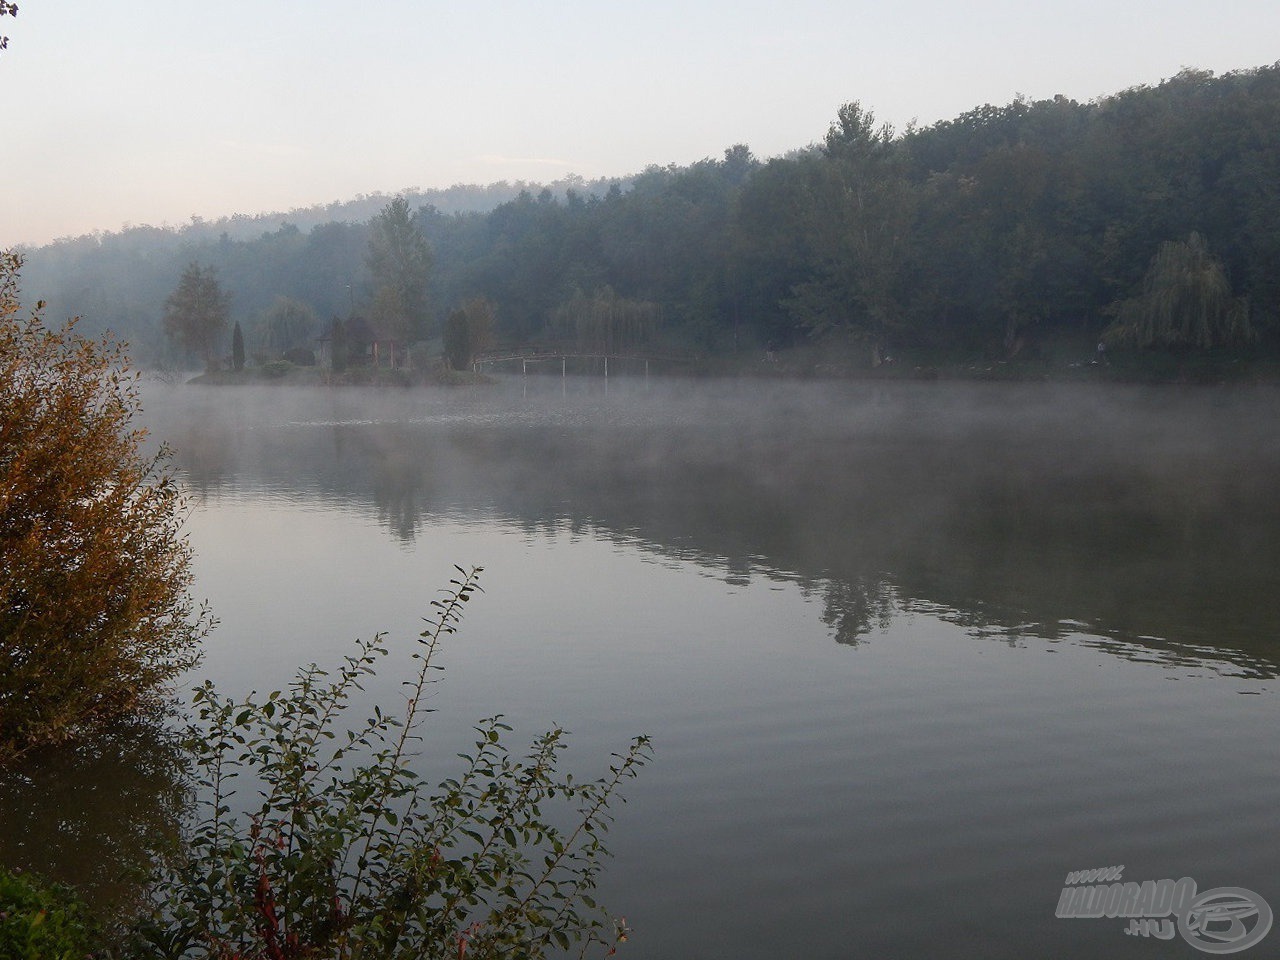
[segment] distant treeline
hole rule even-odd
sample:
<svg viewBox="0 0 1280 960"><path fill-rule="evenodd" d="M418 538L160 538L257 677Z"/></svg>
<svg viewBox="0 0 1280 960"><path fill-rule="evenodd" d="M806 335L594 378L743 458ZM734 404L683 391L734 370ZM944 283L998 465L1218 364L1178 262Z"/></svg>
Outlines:
<svg viewBox="0 0 1280 960"><path fill-rule="evenodd" d="M1280 346L1280 68L1279 64L1220 76L1189 69L1155 87L1140 86L1085 105L1065 98L978 108L930 127L893 131L855 102L842 108L822 142L761 163L741 144L689 167L652 167L623 183L562 182L545 188L520 184L409 195L417 225L435 252L428 291L434 319L418 336L435 336L451 310L472 297L486 297L496 308L496 336L513 345L553 338L567 305L594 297L623 298L652 312L663 344L715 355L793 345L814 338L857 346L870 360L889 351L1007 357L1062 336L1092 340L1110 329L1114 342L1194 350L1240 341L1269 352ZM320 322L368 309L368 220L389 198L368 196L352 205L295 212L274 230L244 216L172 230L146 227L58 242L28 252L24 289L48 300L54 314L83 314L90 329L109 326L145 360L163 358L162 307L189 261L212 266L232 301L232 315L250 324L282 296L308 304Z"/></svg>

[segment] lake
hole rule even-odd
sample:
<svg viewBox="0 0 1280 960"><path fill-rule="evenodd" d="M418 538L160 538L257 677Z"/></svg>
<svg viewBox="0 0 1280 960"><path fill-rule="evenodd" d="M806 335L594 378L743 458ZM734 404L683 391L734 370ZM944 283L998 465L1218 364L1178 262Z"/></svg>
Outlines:
<svg viewBox="0 0 1280 960"><path fill-rule="evenodd" d="M436 780L451 775L474 722L501 711L525 740L556 723L572 731L569 767L595 776L634 733L653 736L656 754L619 809L600 899L635 929L623 957L1127 958L1199 954L1178 936L1169 945L1124 934L1128 920L1055 917L1068 872L1124 864L1123 881L1193 878L1201 889L1243 886L1280 910L1280 393L1271 388L1147 388L1104 385L708 382L536 377L446 392L148 387L148 424L172 445L191 493L196 589L221 618L199 673L234 691L279 689L303 662L335 663L354 638L385 630L406 648L454 566L483 565L483 593L446 649L421 765ZM42 836L58 858L110 857L148 827L147 797L169 789L128 744L90 769L50 769L4 797L27 856ZM369 695L394 704L398 677L381 676ZM1276 931L1244 956L1280 956Z"/></svg>

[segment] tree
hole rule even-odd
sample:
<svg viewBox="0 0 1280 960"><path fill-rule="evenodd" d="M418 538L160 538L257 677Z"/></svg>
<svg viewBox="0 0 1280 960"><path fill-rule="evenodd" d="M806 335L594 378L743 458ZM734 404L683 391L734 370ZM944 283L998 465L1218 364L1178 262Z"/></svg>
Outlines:
<svg viewBox="0 0 1280 960"><path fill-rule="evenodd" d="M495 310L491 301L483 297L476 297L465 302L460 309L453 311L447 319L444 331L444 351L453 370L465 370L470 367L476 355L486 349L491 340L495 321Z"/></svg>
<svg viewBox="0 0 1280 960"><path fill-rule="evenodd" d="M824 142L823 151L830 159L860 161L883 157L892 145L894 132L892 126L886 123L876 127L874 112L863 109L859 100L843 104L837 111L837 119L830 126Z"/></svg>
<svg viewBox="0 0 1280 960"><path fill-rule="evenodd" d="M0 0L0 17L7 16L16 16L18 9L17 4L6 0ZM0 50L6 49L8 44L8 37L0 34Z"/></svg>
<svg viewBox="0 0 1280 960"><path fill-rule="evenodd" d="M331 322L329 330L330 354L330 363L332 371L339 373L346 370L350 357L350 340L345 322L340 318L334 317Z"/></svg>
<svg viewBox="0 0 1280 960"><path fill-rule="evenodd" d="M855 102L843 105L829 131L822 157L810 158L801 168L807 174L806 215L807 244L813 253L810 278L795 285L784 305L796 323L816 337L838 334L868 345L872 365L879 363L890 336L903 330L904 320L901 293L903 269L912 240L916 196L902 168L901 157L895 153L892 129L886 125L876 128L874 116Z"/></svg>
<svg viewBox="0 0 1280 960"><path fill-rule="evenodd" d="M294 298L278 296L262 318L261 325L261 345L265 352L276 358L295 348L307 345L317 326L316 314L309 305Z"/></svg>
<svg viewBox="0 0 1280 960"><path fill-rule="evenodd" d="M1234 296L1230 282L1222 266L1210 253L1206 241L1193 231L1186 241L1167 241L1161 244L1143 280L1142 294L1121 302L1114 309L1117 323L1106 333L1109 340L1139 347L1192 347L1204 349L1218 345L1246 342L1255 336L1249 319L1248 300Z"/></svg>
<svg viewBox="0 0 1280 960"><path fill-rule="evenodd" d="M210 366L214 360L214 348L229 319L229 298L220 288L214 268L202 268L194 260L186 268L176 288L166 300L163 321L166 333L175 340L190 354L198 355Z"/></svg>
<svg viewBox="0 0 1280 960"><path fill-rule="evenodd" d="M598 779L582 780L560 770L567 734L558 727L535 739L527 754L515 755L504 742L512 728L497 716L476 725L478 739L456 775L435 787L417 771L414 743L422 737L439 665L433 662L440 647L458 628L464 608L478 591L478 569L458 571L421 632L397 710L374 708L372 717L344 730L343 715L390 648L384 634L362 642L331 673L314 664L301 670L287 690L237 701L206 682L193 693L198 717L187 730L192 780L204 787L195 798L187 841L178 856L157 858L152 914L138 925L147 956L251 958L527 958L611 955L628 932L624 921L611 921L592 897L608 851L605 842L613 804L651 756L650 739L637 736Z"/></svg>
<svg viewBox="0 0 1280 960"><path fill-rule="evenodd" d="M660 310L656 303L619 297L611 287L603 286L587 297L581 290L575 291L574 296L556 308L551 317L551 330L561 338L573 336L578 350L606 354L623 353L641 348L651 342L657 332Z"/></svg>
<svg viewBox="0 0 1280 960"><path fill-rule="evenodd" d="M373 319L382 334L404 341L422 336L425 332L427 317L426 293L432 258L430 247L411 217L406 199L398 196L371 221L371 234L366 262L374 281Z"/></svg>
<svg viewBox="0 0 1280 960"><path fill-rule="evenodd" d="M239 372L243 370L245 362L245 350L244 339L241 327L239 321L236 321L233 328L232 345L232 362L233 370Z"/></svg>
<svg viewBox="0 0 1280 960"><path fill-rule="evenodd" d="M60 884L47 882L39 877L0 867L0 956L16 958L91 956L102 939L99 927L88 907L75 890Z"/></svg>
<svg viewBox="0 0 1280 960"><path fill-rule="evenodd" d="M204 611L196 611L187 591L191 581L190 550L180 532L182 500L163 451L149 456L142 449L145 433L132 425L139 408L138 375L130 370L121 346L77 335L73 321L57 331L45 328L39 316L41 304L25 319L19 318L18 273L22 259L12 253L0 255L0 568L0 763L41 744L68 740L90 729L158 708L168 683L196 662L198 642L211 623Z"/></svg>
<svg viewBox="0 0 1280 960"><path fill-rule="evenodd" d="M450 313L446 320L443 331L443 352L452 370L467 370L473 359L473 353L470 348L466 315L461 308Z"/></svg>

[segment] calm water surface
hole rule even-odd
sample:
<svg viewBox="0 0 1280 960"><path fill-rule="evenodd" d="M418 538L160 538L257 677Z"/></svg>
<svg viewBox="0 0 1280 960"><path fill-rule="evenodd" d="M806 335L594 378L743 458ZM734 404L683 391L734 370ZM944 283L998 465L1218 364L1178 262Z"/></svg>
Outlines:
<svg viewBox="0 0 1280 960"><path fill-rule="evenodd" d="M574 732L570 765L584 775L602 772L608 753L643 731L658 750L621 809L601 898L636 929L627 957L1198 957L1191 945L1124 936L1124 920L1054 918L1067 872L1124 863L1126 880L1193 877L1200 887L1246 886L1280 909L1280 690L1280 397L1273 390L1194 390L1006 385L706 385L579 381L537 380L481 391L389 393L157 389L148 397L153 428L173 444L196 501L189 529L197 557L197 588L222 618L200 672L235 690L279 688L303 661L333 662L353 638L384 629L407 644L454 564L484 566L484 591L447 654L423 768L443 779L474 721L502 711L524 736L561 722ZM1280 930L1243 956L1280 957ZM369 693L393 702L397 678L386 677ZM75 812L62 819L97 837Z"/></svg>

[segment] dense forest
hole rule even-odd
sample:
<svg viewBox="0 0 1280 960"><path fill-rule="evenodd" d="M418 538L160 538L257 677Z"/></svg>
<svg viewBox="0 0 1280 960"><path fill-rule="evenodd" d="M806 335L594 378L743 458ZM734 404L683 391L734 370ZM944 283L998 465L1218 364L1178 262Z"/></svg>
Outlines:
<svg viewBox="0 0 1280 960"><path fill-rule="evenodd" d="M843 106L821 142L763 162L741 144L691 166L652 167L625 181L462 189L409 196L413 224L431 248L425 308L410 333L415 340L438 337L452 311L481 296L492 306L496 341L513 345L557 343L582 332L582 317L602 310L641 319L628 345L730 358L816 345L868 365L894 359L1089 356L1100 337L1112 352L1274 354L1280 349L1280 68L1280 64L1219 75L1193 70L1086 104L1063 98L979 107L950 121L895 132L857 102ZM267 230L248 216L172 229L144 227L62 241L26 251L25 289L48 300L54 315L83 314L87 330L108 328L129 340L144 363L177 360L161 329L165 302L192 261L212 268L259 356L286 348L265 319L291 305L295 341L320 335L330 318L369 312L376 296L370 269L371 232L384 197L298 212Z"/></svg>

